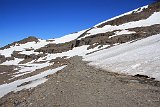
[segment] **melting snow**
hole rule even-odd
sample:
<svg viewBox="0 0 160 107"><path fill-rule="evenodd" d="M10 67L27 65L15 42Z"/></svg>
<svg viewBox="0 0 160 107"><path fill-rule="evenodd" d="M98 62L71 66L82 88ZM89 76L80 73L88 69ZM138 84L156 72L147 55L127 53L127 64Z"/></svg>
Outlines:
<svg viewBox="0 0 160 107"><path fill-rule="evenodd" d="M88 53L102 49L107 47L111 45L105 45L100 48L98 48L99 46L96 47L92 49L87 50L87 47L88 49L89 45L84 45L82 46L73 48L73 49L66 52L59 53L53 54L49 54L45 57L38 59L38 61L42 61L46 60L44 61L48 60L47 61L52 59L56 59L58 57L62 57L66 56L68 58L72 57L76 55L80 56L84 56Z"/></svg>
<svg viewBox="0 0 160 107"><path fill-rule="evenodd" d="M64 66L62 66L54 69L48 70L36 75L23 79L19 80L17 80L13 82L6 84L4 84L0 85L0 91L1 89L0 93L0 97L2 97L8 93L12 91L19 91L23 89L28 89L32 87L35 87L40 84L45 82L47 79L45 79L45 77L51 74L53 74L58 71L64 69L62 68L66 67L66 65ZM18 87L16 87L22 84L27 82L31 82L31 84L26 85Z"/></svg>
<svg viewBox="0 0 160 107"><path fill-rule="evenodd" d="M20 67L18 71L18 72L15 73L13 77L18 77L28 73L30 73L38 69L39 69L52 65L48 62L44 63L40 63L38 64L34 63L20 64L19 67Z"/></svg>
<svg viewBox="0 0 160 107"><path fill-rule="evenodd" d="M14 58L16 59L4 62L1 64L0 65L19 65L17 64L25 59Z"/></svg>
<svg viewBox="0 0 160 107"><path fill-rule="evenodd" d="M81 30L83 31L79 31L79 32L67 35L60 38L53 39L54 41L53 42L57 44L59 43L63 43L71 41L76 39L87 30Z"/></svg>
<svg viewBox="0 0 160 107"><path fill-rule="evenodd" d="M131 43L126 43L122 44L97 52L94 53L86 56L84 56L84 60L89 61L93 61L89 64L91 65L94 65L99 68L105 69L113 72L124 73L131 75L139 74L144 75L146 75L158 79L156 80L160 80L160 38L160 34L156 35L154 35L150 37L144 39Z"/></svg>
<svg viewBox="0 0 160 107"><path fill-rule="evenodd" d="M148 8L148 5L147 5L145 6L144 6L135 10L134 11L134 12L139 13L139 12L144 11L142 10Z"/></svg>
<svg viewBox="0 0 160 107"><path fill-rule="evenodd" d="M9 48L2 50L0 50L0 54L5 56L6 57L11 57L11 55L13 52L14 51L25 51L27 49L34 49L35 50L41 47L43 47L48 44L52 42L48 42L45 40L40 40L39 38L39 42L35 42L34 40L34 42L30 42L23 44L12 46ZM32 50L30 54L34 53L33 52Z"/></svg>
<svg viewBox="0 0 160 107"><path fill-rule="evenodd" d="M125 30L123 30L114 32L116 34L108 37L111 38L119 35L128 34L132 34L137 32Z"/></svg>
<svg viewBox="0 0 160 107"><path fill-rule="evenodd" d="M108 20L102 22L96 25L95 26L95 27L107 22L118 18L123 16L131 14L133 12L137 12L137 13L142 11L143 9L148 8L148 5L141 7L140 11L139 8L136 9L125 13L118 16L112 18ZM138 10L139 10L139 11L138 12Z"/></svg>
<svg viewBox="0 0 160 107"><path fill-rule="evenodd" d="M156 35L154 35L150 37L131 43L117 44L113 44L116 46L106 49L103 48L105 48L109 46L110 45L104 45L103 47L99 48L99 45L96 47L92 49L87 50L88 46L90 45L86 45L78 47L73 48L73 49L66 52L59 53L53 54L48 54L47 56L39 58L36 62L44 61L48 61L44 63L40 63L36 64L34 60L28 63L24 64L17 64L24 59L20 59L16 58L13 60L7 61L1 64L2 65L17 65L21 68L19 69L15 68L19 71L14 74L14 77L22 76L22 75L35 71L36 69L40 69L46 67L50 65L49 61L58 57L62 57L67 56L67 58L69 58L76 55L81 56L83 56L84 60L89 61L93 61L88 64L93 65L94 65L99 68L105 69L113 72L124 73L131 75L140 74L149 76L158 79L156 80L160 80L160 44L160 34ZM110 32L116 30L121 30L114 33L116 34L109 37L109 38L120 35L136 33L137 32L125 30L126 29L145 26L150 26L156 24L160 24L160 19L159 21L160 13L160 12L155 12L148 18L143 20L135 21L116 26L107 25L101 28L99 28L95 27L103 23L105 23L103 22L97 25L92 29L88 31L86 36L82 37L83 38L100 33ZM67 35L63 37L50 40L51 41L41 40L39 38L39 42L29 42L25 44L16 44L15 46L11 46L10 48L2 50L0 50L0 54L5 56L6 57L10 57L14 50L15 51L22 51L21 54L27 54L25 55L35 54L39 54L38 52L34 52L34 50L43 47L48 44L51 43L57 43L55 44L68 42L76 39L86 31L87 30L84 30L79 32ZM66 66L62 66L55 69L45 71L41 73L24 79L18 80L15 81L7 84L4 84L0 85L0 97L1 97L12 91L19 91L23 89L28 89L36 86L47 81L46 76L54 73L64 68ZM141 12L143 9L148 7L149 6L145 6L138 10L138 9L132 11L105 21L106 22L131 13L134 11L135 12ZM85 54L95 51L100 50L100 49L105 49L100 51L87 55ZM29 84L23 86L17 87L18 86L22 84L28 82ZM29 51L25 49L34 49ZM96 43L93 45L97 45Z"/></svg>
<svg viewBox="0 0 160 107"><path fill-rule="evenodd" d="M115 25L116 26L108 25L103 26L105 27L99 28L96 27L87 32L89 34L84 37L86 37L97 34L102 33L111 32L115 30L123 30L131 28L142 27L149 26L157 24L160 24L160 19L159 21L160 13L160 12L154 12L149 18L142 20L130 22L122 24L117 26Z"/></svg>
<svg viewBox="0 0 160 107"><path fill-rule="evenodd" d="M34 40L34 42L30 42L23 44L16 44L15 46L11 46L10 48L2 50L0 50L0 54L5 56L6 57L11 57L11 55L13 52L14 51L21 51L20 54L27 54L25 55L35 54L35 55L39 54L38 52L34 52L34 50L38 49L45 46L46 45L52 43L56 43L56 44L68 42L76 39L77 38L87 30L82 30L82 31L75 33L64 36L60 38L54 39L50 39L50 41L43 40L39 39L39 42L35 42ZM26 51L26 49L34 49L30 51Z"/></svg>
<svg viewBox="0 0 160 107"><path fill-rule="evenodd" d="M18 53L28 55L34 54L37 55L39 54L43 54L43 52L34 52L34 50L29 51L25 51L25 50L21 52Z"/></svg>

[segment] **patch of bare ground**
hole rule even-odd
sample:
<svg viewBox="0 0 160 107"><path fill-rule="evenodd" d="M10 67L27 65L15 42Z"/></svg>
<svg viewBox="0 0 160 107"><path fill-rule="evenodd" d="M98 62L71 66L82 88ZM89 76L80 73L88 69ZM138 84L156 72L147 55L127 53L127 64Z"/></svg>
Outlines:
<svg viewBox="0 0 160 107"><path fill-rule="evenodd" d="M23 90L19 92L15 93L10 93L0 99L0 106L5 107L160 107L160 82L150 79L137 76L133 77L134 76L120 75L122 74L113 73L98 69L87 65L87 62L83 62L81 57L76 56L69 59L67 67L60 71L52 75L48 76L49 80L43 84L40 85L33 89L27 90ZM146 82L150 81L151 83Z"/></svg>
<svg viewBox="0 0 160 107"><path fill-rule="evenodd" d="M13 70L17 67L16 66L10 65L11 66L7 65L0 65L0 85L6 83L8 83L10 78L12 78L12 74L16 72L16 70Z"/></svg>
<svg viewBox="0 0 160 107"><path fill-rule="evenodd" d="M16 77L12 78L14 77L10 77L9 80L7 80L8 78L5 79L8 81L6 83L12 82L19 79L23 79L29 77L39 74L39 73L47 71L47 70L56 68L60 66L66 65L67 63L67 59L61 58L57 58L55 59L50 61L50 65L40 69L36 69L36 70L32 72L28 72L28 73L21 76ZM39 63L45 63L43 62L36 62ZM16 74L10 74L12 76Z"/></svg>

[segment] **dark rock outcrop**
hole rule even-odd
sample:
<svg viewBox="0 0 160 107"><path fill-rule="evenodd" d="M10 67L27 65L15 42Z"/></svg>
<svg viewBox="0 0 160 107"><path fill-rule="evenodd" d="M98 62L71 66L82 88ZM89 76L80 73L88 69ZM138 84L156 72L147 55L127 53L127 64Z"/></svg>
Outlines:
<svg viewBox="0 0 160 107"><path fill-rule="evenodd" d="M77 47L85 45L90 45L90 47L88 49L96 47L98 45L109 45L111 46L116 43L120 43L119 44L131 41L139 40L140 39L150 36L160 33L160 25L159 24L155 25L144 27L140 27L128 29L126 29L130 31L134 31L137 33L130 34L126 34L120 35L110 38L108 38L116 33L113 33L120 30L115 30L111 32L102 33L94 35L84 38L83 38L79 40L78 39L68 42L60 44L49 44L44 47L40 48L34 51L37 51L35 52L52 53L60 53L71 50L72 49L75 47ZM96 42L96 45L93 46L93 44L95 44Z"/></svg>
<svg viewBox="0 0 160 107"><path fill-rule="evenodd" d="M23 59L21 58L26 59L37 59L41 57L45 56L45 54L37 54L39 55L31 54L30 55L22 54L18 53L21 51L14 51L11 56L15 58L19 58Z"/></svg>
<svg viewBox="0 0 160 107"><path fill-rule="evenodd" d="M140 12L133 11L131 14L125 15L114 20L113 20L103 23L102 24L97 26L99 28L104 27L106 25L119 25L133 21L138 21L139 20L146 19L150 16L155 12L159 12L160 10L160 2L156 2L158 3L154 3L148 6L148 8L145 8Z"/></svg>
<svg viewBox="0 0 160 107"><path fill-rule="evenodd" d="M6 59L4 55L0 55L0 63L2 63L6 61Z"/></svg>

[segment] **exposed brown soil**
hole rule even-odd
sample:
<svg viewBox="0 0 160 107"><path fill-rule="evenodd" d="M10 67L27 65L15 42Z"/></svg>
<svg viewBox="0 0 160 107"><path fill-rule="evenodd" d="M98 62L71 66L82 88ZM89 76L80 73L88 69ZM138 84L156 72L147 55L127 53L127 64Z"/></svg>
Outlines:
<svg viewBox="0 0 160 107"><path fill-rule="evenodd" d="M47 70L57 68L59 66L66 65L68 61L66 60L68 59L64 59L65 57L63 58L57 58L53 60L50 61L50 66L45 67L40 69L36 69L35 71L31 72L30 71L26 74L18 77L14 77L13 79L14 74L15 75L14 73L18 74L18 70L14 70L14 69L19 67L15 66L11 66L13 65L9 66L5 65L0 65L0 84L9 83L19 79L23 79L34 75L38 74ZM32 59L27 59L21 62L22 63L32 61ZM37 62L40 63L45 63L43 62Z"/></svg>
<svg viewBox="0 0 160 107"><path fill-rule="evenodd" d="M8 79L12 78L12 74L16 72L14 69L17 67L15 66L9 65L11 66L4 65L0 65L0 85L6 83L10 82L9 81Z"/></svg>
<svg viewBox="0 0 160 107"><path fill-rule="evenodd" d="M67 67L60 71L48 77L51 78L45 83L33 89L29 90L25 90L15 93L10 93L2 98L0 100L0 106L5 107L25 107L23 106L32 107L88 107L160 107L160 83L150 79L145 79L145 78L122 75L105 71L91 67L86 65L86 62L82 62L80 57L74 57L70 59ZM149 81L151 82L144 82Z"/></svg>

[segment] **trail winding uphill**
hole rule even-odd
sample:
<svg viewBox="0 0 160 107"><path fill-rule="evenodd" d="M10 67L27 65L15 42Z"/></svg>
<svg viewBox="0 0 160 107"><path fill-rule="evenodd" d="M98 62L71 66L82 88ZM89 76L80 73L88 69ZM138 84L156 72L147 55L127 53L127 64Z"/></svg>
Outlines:
<svg viewBox="0 0 160 107"><path fill-rule="evenodd" d="M81 60L81 57L77 56L69 59L68 66L63 69L55 74L50 76L50 78L48 81L34 89L29 91L25 90L15 93L17 94L12 93L6 97L2 98L0 101L1 106L5 106L7 107L11 106L22 107L26 106L29 107L121 107L160 107L160 83L149 79L134 77L123 75L118 74L105 71L91 67Z"/></svg>
<svg viewBox="0 0 160 107"><path fill-rule="evenodd" d="M5 107L50 107L160 107L160 32L160 2L157 2L150 5L145 6L113 18L98 24L88 29L66 35L60 38L45 40L39 39L32 36L0 48L0 106Z"/></svg>

